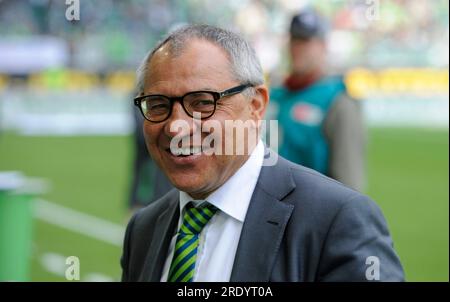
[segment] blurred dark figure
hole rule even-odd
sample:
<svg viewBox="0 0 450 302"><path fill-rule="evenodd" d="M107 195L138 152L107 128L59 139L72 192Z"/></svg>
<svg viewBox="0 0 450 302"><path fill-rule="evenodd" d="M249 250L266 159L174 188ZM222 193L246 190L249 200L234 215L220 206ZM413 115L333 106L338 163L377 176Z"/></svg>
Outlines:
<svg viewBox="0 0 450 302"><path fill-rule="evenodd" d="M141 113L137 109L133 109L133 114L135 123L134 138L135 156L133 166L133 173L130 191L129 204L130 209L134 211L149 204L154 201L160 198L173 187L165 175L159 168L149 155L145 142L142 131L143 118Z"/></svg>
<svg viewBox="0 0 450 302"><path fill-rule="evenodd" d="M283 86L272 89L271 98L276 104L278 108L277 118L283 133L279 153L283 156L292 161L311 168L329 176L357 190L362 191L365 183L365 133L360 105L361 104L348 96L342 76L333 76L327 75L327 56L326 41L327 24L318 13L311 9L307 9L293 17L290 28L290 41L291 73L284 82Z"/></svg>

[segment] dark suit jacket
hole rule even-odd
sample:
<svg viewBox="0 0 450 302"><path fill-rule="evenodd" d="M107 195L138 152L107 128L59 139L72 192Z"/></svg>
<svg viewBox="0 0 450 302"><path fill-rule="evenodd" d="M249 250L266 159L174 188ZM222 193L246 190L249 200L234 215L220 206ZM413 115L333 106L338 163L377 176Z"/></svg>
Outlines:
<svg viewBox="0 0 450 302"><path fill-rule="evenodd" d="M367 281L366 272L373 272L373 256L378 257L379 281L403 281L404 277L402 267L393 245L385 220L378 206L367 197L323 175L279 157L275 166L263 166L249 205L238 246L230 280L231 281ZM179 217L179 192L174 189L158 200L135 214L128 224L121 263L123 271L121 281L160 281L171 238L175 234Z"/></svg>

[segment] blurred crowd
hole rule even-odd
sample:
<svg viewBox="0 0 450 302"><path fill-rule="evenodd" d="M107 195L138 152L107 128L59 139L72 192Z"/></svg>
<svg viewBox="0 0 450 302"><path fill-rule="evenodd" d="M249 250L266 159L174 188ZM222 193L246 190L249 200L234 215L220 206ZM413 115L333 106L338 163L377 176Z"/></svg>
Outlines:
<svg viewBox="0 0 450 302"><path fill-rule="evenodd" d="M168 31L182 24L191 22L212 24L239 31L252 41L267 73L282 73L287 69L286 56L283 52L288 24L291 16L304 6L311 5L328 18L332 30L328 41L334 69L339 72L353 66L364 66L372 68L395 67L420 67L429 66L441 68L448 66L449 29L448 24L448 0L391 0L387 1L341 0L294 1L290 0L237 0L221 1L199 0L184 1L178 0L108 0L88 1L80 0L80 20L68 21L65 16L67 7L65 0L0 0L0 50L2 41L31 37L51 36L61 40L66 46L68 59L64 61L65 67L94 72L108 72L119 69L129 70L134 69L146 51Z"/></svg>

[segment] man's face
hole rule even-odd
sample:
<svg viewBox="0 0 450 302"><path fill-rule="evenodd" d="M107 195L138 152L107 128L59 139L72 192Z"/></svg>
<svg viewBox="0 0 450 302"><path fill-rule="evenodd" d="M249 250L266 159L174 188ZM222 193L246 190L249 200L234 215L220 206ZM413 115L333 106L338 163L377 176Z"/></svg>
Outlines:
<svg viewBox="0 0 450 302"><path fill-rule="evenodd" d="M325 42L318 38L305 39L307 40L299 39L290 39L290 48L291 61L293 72L299 75L306 75L316 71L321 68L324 63L325 58L326 54Z"/></svg>
<svg viewBox="0 0 450 302"><path fill-rule="evenodd" d="M203 153L186 156L174 155L169 148L173 137L190 137L190 146L198 148L198 143L194 143L193 134L199 135L202 126L207 120L197 121L187 115L179 102L174 102L171 116L165 121L158 123L144 121L143 130L148 150L153 158L165 173L175 187L190 194L194 198L203 199L224 183L247 159L249 155L207 155ZM173 56L166 44L160 48L154 55L149 64L149 69L145 79L144 94L162 94L170 97L181 96L189 92L203 90L222 91L242 84L233 79L230 72L230 63L224 50L209 42L201 40L191 40L178 56ZM260 91L252 100L246 97L241 93L218 100L215 113L208 120L215 120L224 128L225 120L257 120L262 119L267 101L267 91L264 86L257 91L262 90L262 98ZM171 125L178 120L183 120L189 124L189 129L171 129ZM203 131L200 135L202 139L212 133ZM220 131L213 131L212 135L221 135ZM226 143L224 138L222 144Z"/></svg>

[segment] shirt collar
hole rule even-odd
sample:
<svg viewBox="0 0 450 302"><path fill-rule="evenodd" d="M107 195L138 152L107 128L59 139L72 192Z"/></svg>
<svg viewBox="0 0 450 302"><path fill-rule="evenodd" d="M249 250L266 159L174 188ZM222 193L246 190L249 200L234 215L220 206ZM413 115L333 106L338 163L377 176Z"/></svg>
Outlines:
<svg viewBox="0 0 450 302"><path fill-rule="evenodd" d="M208 196L206 200L226 214L244 223L245 216L255 187L258 179L263 162L264 156L264 143L260 140L245 163L219 188ZM182 217L182 212L184 208L189 202L193 202L196 207L206 201L204 200L193 200L187 192L180 191L180 217Z"/></svg>

